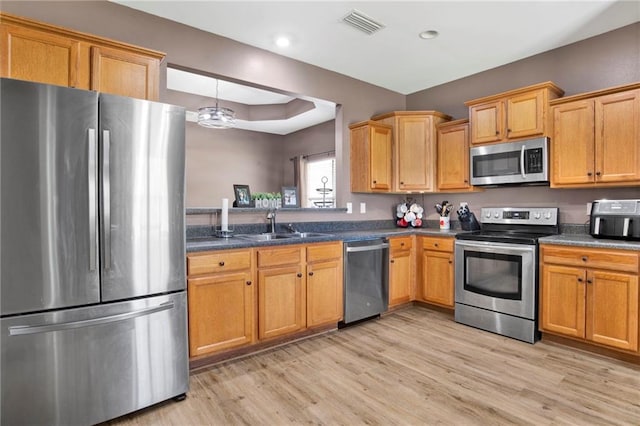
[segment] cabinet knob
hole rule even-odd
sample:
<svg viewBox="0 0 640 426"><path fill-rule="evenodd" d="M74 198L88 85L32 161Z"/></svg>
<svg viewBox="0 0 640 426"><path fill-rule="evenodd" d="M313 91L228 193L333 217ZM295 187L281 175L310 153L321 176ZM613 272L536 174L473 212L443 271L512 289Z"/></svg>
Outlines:
<svg viewBox="0 0 640 426"><path fill-rule="evenodd" d="M309 271L309 276L313 276L314 274L315 273L311 271L310 273Z"/></svg>
<svg viewBox="0 0 640 426"><path fill-rule="evenodd" d="M599 171L597 171L596 174L596 176L601 176L601 172Z"/></svg>
<svg viewBox="0 0 640 426"><path fill-rule="evenodd" d="M497 135L499 135L499 131L497 129L495 133Z"/></svg>
<svg viewBox="0 0 640 426"><path fill-rule="evenodd" d="M249 286L252 284L252 281L246 281L246 285Z"/></svg>
<svg viewBox="0 0 640 426"><path fill-rule="evenodd" d="M402 185L404 185L404 182L402 181L399 183Z"/></svg>
<svg viewBox="0 0 640 426"><path fill-rule="evenodd" d="M439 247L439 244L438 243L434 243L434 244L435 247Z"/></svg>
<svg viewBox="0 0 640 426"><path fill-rule="evenodd" d="M586 256L584 256L580 259L584 262L586 262L588 259L588 257Z"/></svg>
<svg viewBox="0 0 640 426"><path fill-rule="evenodd" d="M451 260L449 260L448 263L451 264L454 262Z"/></svg>
<svg viewBox="0 0 640 426"><path fill-rule="evenodd" d="M378 182L375 180L373 180L373 184L376 184Z"/></svg>
<svg viewBox="0 0 640 426"><path fill-rule="evenodd" d="M300 277L298 278L302 277L302 273L297 273L297 277Z"/></svg>
<svg viewBox="0 0 640 426"><path fill-rule="evenodd" d="M583 282L583 279L579 277L577 280L579 282Z"/></svg>
<svg viewBox="0 0 640 426"><path fill-rule="evenodd" d="M464 181L465 184L469 182L468 181L466 178Z"/></svg>
<svg viewBox="0 0 640 426"><path fill-rule="evenodd" d="M406 244L403 242L402 241L400 245L403 246Z"/></svg>
<svg viewBox="0 0 640 426"><path fill-rule="evenodd" d="M219 267L220 265L221 267L225 265L225 262L224 261L220 261L219 263Z"/></svg>
<svg viewBox="0 0 640 426"><path fill-rule="evenodd" d="M507 129L507 132L510 133L511 131L511 129Z"/></svg>
<svg viewBox="0 0 640 426"><path fill-rule="evenodd" d="M591 172L587 172L587 176L591 176L594 174Z"/></svg>
<svg viewBox="0 0 640 426"><path fill-rule="evenodd" d="M591 284L594 282L590 279L587 279L587 284Z"/></svg>
<svg viewBox="0 0 640 426"><path fill-rule="evenodd" d="M392 259L391 258L390 263L394 263L394 259Z"/></svg>

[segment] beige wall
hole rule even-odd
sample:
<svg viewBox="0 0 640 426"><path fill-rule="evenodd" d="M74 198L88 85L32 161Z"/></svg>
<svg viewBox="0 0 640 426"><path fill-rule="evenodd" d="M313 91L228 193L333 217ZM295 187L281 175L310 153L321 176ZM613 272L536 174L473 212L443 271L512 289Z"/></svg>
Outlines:
<svg viewBox="0 0 640 426"><path fill-rule="evenodd" d="M350 220L390 218L393 204L401 200L403 196L353 194L349 193L349 168L348 125L368 118L375 114L394 110L413 109L436 109L460 118L467 115L463 101L542 81L553 80L570 94L593 90L640 80L640 23L437 87L405 96L326 70L299 62L108 2L17 2L3 1L0 5L1 10L71 28L167 52L166 63L172 63L229 78L332 101L338 104L340 112L336 120L336 148L338 156L338 198L340 208L348 201L354 203L354 215L321 213L296 217L291 213L283 213L287 220ZM418 196L429 212L432 205L447 198L452 202L469 201L473 211L485 205L558 205L561 209L561 221L582 223L585 218L586 202L599 198L623 198L638 197L638 189L584 190L552 190L548 188L528 187L518 189L508 188L490 189L481 194L451 195L442 194ZM170 102L171 96L164 88L164 73L160 100ZM357 214L359 202L367 202L367 215ZM198 144L213 159L216 149L214 145L208 147ZM200 179L201 191L205 191L209 181ZM250 216L231 219L236 221L253 220ZM263 220L257 214L255 220Z"/></svg>

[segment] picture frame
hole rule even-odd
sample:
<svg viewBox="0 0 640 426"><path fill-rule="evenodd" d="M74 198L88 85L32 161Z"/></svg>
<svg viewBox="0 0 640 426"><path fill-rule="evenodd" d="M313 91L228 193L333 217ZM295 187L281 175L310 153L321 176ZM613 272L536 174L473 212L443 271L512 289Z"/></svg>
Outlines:
<svg viewBox="0 0 640 426"><path fill-rule="evenodd" d="M298 189L296 186L282 187L282 208L300 208L300 202L299 198Z"/></svg>
<svg viewBox="0 0 640 426"><path fill-rule="evenodd" d="M251 195L249 185L237 184L232 185L234 188L235 200L233 204L234 207L252 207L251 199Z"/></svg>

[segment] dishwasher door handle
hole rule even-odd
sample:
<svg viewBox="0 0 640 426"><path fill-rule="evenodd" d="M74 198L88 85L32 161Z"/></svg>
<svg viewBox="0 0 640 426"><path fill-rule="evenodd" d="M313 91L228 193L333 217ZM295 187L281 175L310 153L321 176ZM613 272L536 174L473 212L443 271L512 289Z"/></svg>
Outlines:
<svg viewBox="0 0 640 426"><path fill-rule="evenodd" d="M382 244L367 246L357 246L351 247L347 246L346 251L349 252L359 252L372 251L384 249L389 247L389 243L382 243Z"/></svg>

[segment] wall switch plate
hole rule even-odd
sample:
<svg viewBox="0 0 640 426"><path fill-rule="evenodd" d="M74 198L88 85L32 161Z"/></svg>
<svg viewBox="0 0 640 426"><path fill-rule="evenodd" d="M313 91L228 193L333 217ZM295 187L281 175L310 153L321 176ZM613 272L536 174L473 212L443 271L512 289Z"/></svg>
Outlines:
<svg viewBox="0 0 640 426"><path fill-rule="evenodd" d="M352 204L351 202L347 202L346 205L346 209L347 209L346 213L348 214L352 214Z"/></svg>
<svg viewBox="0 0 640 426"><path fill-rule="evenodd" d="M366 203L362 202L360 204L360 213L362 214L366 213Z"/></svg>

